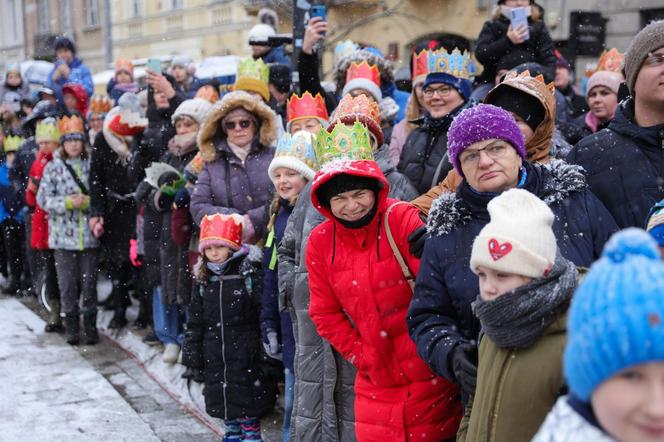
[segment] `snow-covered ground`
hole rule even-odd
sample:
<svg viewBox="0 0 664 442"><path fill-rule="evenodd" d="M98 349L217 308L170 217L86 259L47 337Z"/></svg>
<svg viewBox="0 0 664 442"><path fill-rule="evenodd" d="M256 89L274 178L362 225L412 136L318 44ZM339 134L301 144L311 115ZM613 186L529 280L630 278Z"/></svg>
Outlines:
<svg viewBox="0 0 664 442"><path fill-rule="evenodd" d="M0 299L0 377L1 381L0 420L0 441L68 441L111 441L156 442L160 440L151 429L103 376L99 373L74 349L65 343L61 336L43 333L45 322L16 299Z"/></svg>

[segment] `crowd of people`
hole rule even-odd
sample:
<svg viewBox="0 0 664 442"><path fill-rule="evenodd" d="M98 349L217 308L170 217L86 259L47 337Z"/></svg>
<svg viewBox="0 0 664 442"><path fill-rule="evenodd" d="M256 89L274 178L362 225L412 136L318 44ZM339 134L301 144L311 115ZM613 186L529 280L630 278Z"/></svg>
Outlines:
<svg viewBox="0 0 664 442"><path fill-rule="evenodd" d="M411 54L411 89L397 89L392 65L376 48L347 41L336 45L332 85L320 81L320 48L329 25L318 16L308 22L301 54L292 66L280 47L252 46L253 56L240 62L232 91L223 91L217 81L195 78L189 57L176 55L163 73L147 69L147 88L139 89L130 60L118 59L106 95L94 95L89 71L66 36L55 40L56 64L34 102L16 67L8 67L0 94L3 156L0 166L0 269L6 281L3 293L42 295L50 311L46 331L63 333L69 345L96 345L98 308L114 310L109 329L127 327L127 307L138 304L137 328L149 328L145 343L163 346L163 362L183 365L186 380L204 384L206 413L223 421L223 441L261 440L260 419L272 411L280 394L284 397L283 441L664 441L664 20L649 24L635 36L624 54L614 49L604 52L582 95L576 91L569 62L556 51L537 5L527 0L499 0L495 15L484 24L474 49L482 74L469 53L433 40ZM97 275L106 274L113 283L110 297L98 302ZM525 8L529 24L513 28L508 17L518 7ZM251 30L254 37L275 34L263 23ZM292 69L299 72L300 90L291 90Z"/></svg>

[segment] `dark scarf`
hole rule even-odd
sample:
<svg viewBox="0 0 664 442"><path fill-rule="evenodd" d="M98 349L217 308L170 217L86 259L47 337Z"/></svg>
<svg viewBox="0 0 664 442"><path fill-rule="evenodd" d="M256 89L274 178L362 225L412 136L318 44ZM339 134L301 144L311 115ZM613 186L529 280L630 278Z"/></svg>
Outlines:
<svg viewBox="0 0 664 442"><path fill-rule="evenodd" d="M574 264L562 257L558 252L553 268L548 276L532 280L531 282L491 301L482 300L479 296L472 304L473 311L480 321L483 333L487 335L498 347L505 348L511 347L526 348L532 345L568 306L577 284L577 271Z"/></svg>
<svg viewBox="0 0 664 442"><path fill-rule="evenodd" d="M459 106L446 115L439 118L433 118L427 110L423 118L423 127L426 127L430 132L437 133L443 130L446 130L452 122L455 117L465 108L466 104L465 102Z"/></svg>
<svg viewBox="0 0 664 442"><path fill-rule="evenodd" d="M377 194L376 197L376 201L370 211L360 219L353 221L347 221L340 218L334 217L345 227L351 229L358 229L366 226L370 224L376 214L378 205L377 200Z"/></svg>

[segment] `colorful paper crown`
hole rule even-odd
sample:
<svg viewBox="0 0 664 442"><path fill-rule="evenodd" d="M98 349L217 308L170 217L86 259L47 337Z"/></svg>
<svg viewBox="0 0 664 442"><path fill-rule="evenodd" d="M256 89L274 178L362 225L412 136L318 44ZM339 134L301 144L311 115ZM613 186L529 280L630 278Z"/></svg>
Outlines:
<svg viewBox="0 0 664 442"><path fill-rule="evenodd" d="M112 107L112 104L108 96L104 95L94 95L91 100L90 104L89 113L93 114L96 113L100 113L105 114L109 112Z"/></svg>
<svg viewBox="0 0 664 442"><path fill-rule="evenodd" d="M24 140L25 139L19 136L9 136L5 138L4 143L4 151L7 152L13 152L17 151Z"/></svg>
<svg viewBox="0 0 664 442"><path fill-rule="evenodd" d="M199 250L202 254L206 248L212 246L225 246L235 250L239 250L241 246L243 226L242 217L236 214L225 215L218 213L204 216L200 224L200 233Z"/></svg>
<svg viewBox="0 0 664 442"><path fill-rule="evenodd" d="M428 67L429 73L444 73L462 79L469 79L476 74L477 68L468 51L461 52L457 47L450 53L444 49L440 49L431 53L428 58Z"/></svg>
<svg viewBox="0 0 664 442"><path fill-rule="evenodd" d="M620 73L622 64L624 60L624 54L620 53L616 48L612 48L612 49L604 51L600 57L597 66L596 71L610 71Z"/></svg>
<svg viewBox="0 0 664 442"><path fill-rule="evenodd" d="M307 118L316 118L320 120L328 121L329 117L323 97L319 93L314 96L309 92L307 90L302 96L294 95L287 101L287 120L289 123L295 120Z"/></svg>
<svg viewBox="0 0 664 442"><path fill-rule="evenodd" d="M72 115L71 117L63 116L59 121L58 125L59 131L61 135L61 141L73 140L77 140L86 141L86 137L83 119L77 115Z"/></svg>
<svg viewBox="0 0 664 442"><path fill-rule="evenodd" d="M517 75L516 71L511 71L506 74L502 82L503 83L510 82L519 81L519 78L532 78L541 83L549 90L549 92L553 95L555 91L555 86L553 82L546 84L544 78L542 74L537 75L536 77L532 77L529 71L530 70L526 70L521 73Z"/></svg>
<svg viewBox="0 0 664 442"><path fill-rule="evenodd" d="M335 47L334 54L334 58L336 62L341 58L346 56L346 55L359 49L358 45L350 40L346 40L338 43Z"/></svg>
<svg viewBox="0 0 664 442"><path fill-rule="evenodd" d="M247 58L240 61L238 65L236 80L234 87L235 90L241 90L250 91L258 93L263 97L265 101L269 101L270 97L268 86L269 78L269 69L268 65L264 63L262 59L253 60L252 58Z"/></svg>
<svg viewBox="0 0 664 442"><path fill-rule="evenodd" d="M291 136L288 132L279 139L274 158L268 167L268 173L274 180L273 171L279 168L285 167L296 171L303 175L307 180L312 180L318 167L318 164L313 146L314 135L305 131L299 131Z"/></svg>
<svg viewBox="0 0 664 442"><path fill-rule="evenodd" d="M381 84L379 68L375 65L371 65L365 60L360 63L353 62L349 67L346 74L346 84L356 79L365 79L369 80L374 83L375 83L379 88Z"/></svg>
<svg viewBox="0 0 664 442"><path fill-rule="evenodd" d="M425 77L429 72L429 59L433 51L427 50L423 50L418 54L413 54L412 79L413 83L420 81L424 81Z"/></svg>
<svg viewBox="0 0 664 442"><path fill-rule="evenodd" d="M59 142L60 138L60 133L58 129L57 121L53 118L46 118L36 124L35 139L38 143L44 141Z"/></svg>
<svg viewBox="0 0 664 442"><path fill-rule="evenodd" d="M356 121L351 127L344 124L334 124L332 131L321 129L316 136L315 145L316 156L321 166L336 160L374 160L373 150L367 128L361 123Z"/></svg>
<svg viewBox="0 0 664 442"><path fill-rule="evenodd" d="M350 95L345 95L339 103L334 115L334 120L327 129L332 130L338 121L344 124L352 124L356 121L358 121L367 127L376 138L378 146L382 146L384 139L381 127L381 119L379 106L376 102L369 99L364 95L360 95L353 97Z"/></svg>

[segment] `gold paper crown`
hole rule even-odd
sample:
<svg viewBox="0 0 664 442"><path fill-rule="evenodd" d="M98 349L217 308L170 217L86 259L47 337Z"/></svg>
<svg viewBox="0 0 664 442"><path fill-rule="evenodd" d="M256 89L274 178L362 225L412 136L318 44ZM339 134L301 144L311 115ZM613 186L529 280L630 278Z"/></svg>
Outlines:
<svg viewBox="0 0 664 442"><path fill-rule="evenodd" d="M532 77L529 70L524 70L521 74L517 74L516 71L511 71L506 74L502 82L503 83L510 81L510 82L515 81L519 81L519 78L532 78L541 83L547 88L552 95L554 94L555 90L555 86L553 82L546 84L544 78L542 74L537 75L536 77Z"/></svg>
<svg viewBox="0 0 664 442"><path fill-rule="evenodd" d="M244 78L252 78L263 82L267 84L269 81L269 69L268 65L264 63L262 59L254 60L250 58L247 58L240 61L238 65L237 75L237 79Z"/></svg>
<svg viewBox="0 0 664 442"><path fill-rule="evenodd" d="M112 107L112 104L107 95L94 95L91 100L89 113L108 113Z"/></svg>
<svg viewBox="0 0 664 442"><path fill-rule="evenodd" d="M13 152L17 151L24 140L25 139L19 136L9 136L5 138L4 143L4 151L7 152Z"/></svg>
<svg viewBox="0 0 664 442"><path fill-rule="evenodd" d="M357 120L352 126L339 123L335 125L331 132L321 128L316 136L315 145L316 156L320 165L322 165L337 160L374 160L374 156L369 134L367 128Z"/></svg>
<svg viewBox="0 0 664 442"><path fill-rule="evenodd" d="M63 116L59 121L58 127L60 132L61 136L72 134L77 134L85 132L83 120L77 115L72 115L71 117Z"/></svg>
<svg viewBox="0 0 664 442"><path fill-rule="evenodd" d="M38 143L42 141L48 141L59 142L60 138L60 133L58 129L58 125L56 120L52 118L46 118L36 124L35 138Z"/></svg>
<svg viewBox="0 0 664 442"><path fill-rule="evenodd" d="M610 71L620 73L622 64L624 60L624 54L620 53L616 48L612 48L612 49L604 51L600 57L597 66L596 71Z"/></svg>
<svg viewBox="0 0 664 442"><path fill-rule="evenodd" d="M457 47L450 53L444 49L440 49L431 53L428 58L428 73L444 73L462 79L469 79L476 74L476 66L468 51L461 52Z"/></svg>

